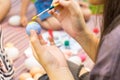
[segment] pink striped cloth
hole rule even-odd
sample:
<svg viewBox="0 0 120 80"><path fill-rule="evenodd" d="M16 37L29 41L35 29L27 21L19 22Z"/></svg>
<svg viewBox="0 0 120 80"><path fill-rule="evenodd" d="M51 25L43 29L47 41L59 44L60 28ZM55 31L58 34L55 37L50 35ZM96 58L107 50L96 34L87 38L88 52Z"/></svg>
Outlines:
<svg viewBox="0 0 120 80"><path fill-rule="evenodd" d="M4 43L4 44L9 43L9 42L14 44L15 47L19 49L20 53L19 57L15 60L13 61L13 65L15 68L15 77L14 75L15 79L16 80L18 80L18 78L20 74L21 73L27 70L26 68L25 70L25 66L24 68L23 63L26 57L25 58L24 52L27 47L28 47L29 43L28 36L26 35L25 28L23 28L19 26L17 26L13 27L8 25L7 22L3 24L2 25L3 29Z"/></svg>
<svg viewBox="0 0 120 80"><path fill-rule="evenodd" d="M11 0L11 8L8 14L2 23L0 23L1 26L2 24L3 32L4 40L4 44L9 43L9 42L14 44L15 47L19 49L20 53L19 57L15 60L13 62L13 66L15 67L14 80L19 80L19 76L22 72L26 72L27 70L23 65L23 63L26 58L26 56L24 54L25 49L27 49L29 45L29 42L28 37L25 31L25 28L20 26L12 26L8 24L8 21L11 16L18 15L20 14L21 0ZM29 21L33 15L35 15L36 12L34 8L33 4L31 4L28 9L27 14Z"/></svg>

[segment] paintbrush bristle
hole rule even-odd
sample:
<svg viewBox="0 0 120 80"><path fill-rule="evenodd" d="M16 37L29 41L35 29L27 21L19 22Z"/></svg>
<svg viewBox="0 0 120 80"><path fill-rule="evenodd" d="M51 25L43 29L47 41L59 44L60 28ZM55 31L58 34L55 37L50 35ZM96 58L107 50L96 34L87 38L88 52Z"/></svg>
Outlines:
<svg viewBox="0 0 120 80"><path fill-rule="evenodd" d="M38 17L36 16L35 16L31 19L34 20Z"/></svg>

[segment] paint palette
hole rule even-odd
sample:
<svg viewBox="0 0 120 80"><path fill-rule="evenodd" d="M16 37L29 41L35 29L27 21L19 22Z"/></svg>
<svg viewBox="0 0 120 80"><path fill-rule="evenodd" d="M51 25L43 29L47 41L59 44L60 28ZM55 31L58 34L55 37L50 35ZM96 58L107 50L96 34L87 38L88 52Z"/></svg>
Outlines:
<svg viewBox="0 0 120 80"><path fill-rule="evenodd" d="M56 46L60 48L62 50L68 49L72 51L74 53L72 54L77 54L80 49L82 49L80 45L71 37L65 32L63 31L53 31L53 36ZM50 36L48 32L46 32L42 34L43 38L48 44L49 46L50 44L48 40L49 35Z"/></svg>

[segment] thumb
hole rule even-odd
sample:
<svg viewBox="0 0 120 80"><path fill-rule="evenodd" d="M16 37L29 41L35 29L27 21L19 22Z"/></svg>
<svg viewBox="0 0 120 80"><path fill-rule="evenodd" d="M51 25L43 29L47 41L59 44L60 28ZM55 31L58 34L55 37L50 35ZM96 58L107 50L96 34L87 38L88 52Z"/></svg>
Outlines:
<svg viewBox="0 0 120 80"><path fill-rule="evenodd" d="M61 0L59 1L60 5L61 5L65 7L68 7L69 3L70 5L70 0Z"/></svg>
<svg viewBox="0 0 120 80"><path fill-rule="evenodd" d="M71 12L76 9L80 8L77 1L73 0L60 0L59 3L60 5L70 10Z"/></svg>

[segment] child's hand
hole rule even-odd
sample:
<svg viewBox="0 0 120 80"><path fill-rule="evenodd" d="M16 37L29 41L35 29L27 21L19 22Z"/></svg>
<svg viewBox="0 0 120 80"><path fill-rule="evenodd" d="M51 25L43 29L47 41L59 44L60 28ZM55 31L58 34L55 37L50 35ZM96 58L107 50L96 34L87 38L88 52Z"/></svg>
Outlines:
<svg viewBox="0 0 120 80"><path fill-rule="evenodd" d="M92 12L89 8L89 4L86 2L80 1L78 2L81 8L85 21L88 21L90 18L92 14Z"/></svg>
<svg viewBox="0 0 120 80"><path fill-rule="evenodd" d="M27 26L28 20L26 16L21 16L21 21L20 21L22 26L25 27Z"/></svg>
<svg viewBox="0 0 120 80"><path fill-rule="evenodd" d="M59 0L59 3L60 5L54 9L53 9L49 12L58 19L61 23L62 27L68 34L74 38L75 36L76 38L76 35L80 32L85 29L86 25L85 27L85 21L83 15L83 13L80 6L79 5L77 1L73 0ZM55 1L57 0L53 0Z"/></svg>
<svg viewBox="0 0 120 80"><path fill-rule="evenodd" d="M35 31L32 30L30 36L30 40L32 47L32 51L33 49L34 55L35 57L42 66L46 69L47 67L47 69L50 68L48 69L55 68L67 67L66 59L65 58L63 54L60 50L60 49L56 47L52 38L49 38L50 44L51 44L49 47L43 39L41 35L38 36Z"/></svg>

